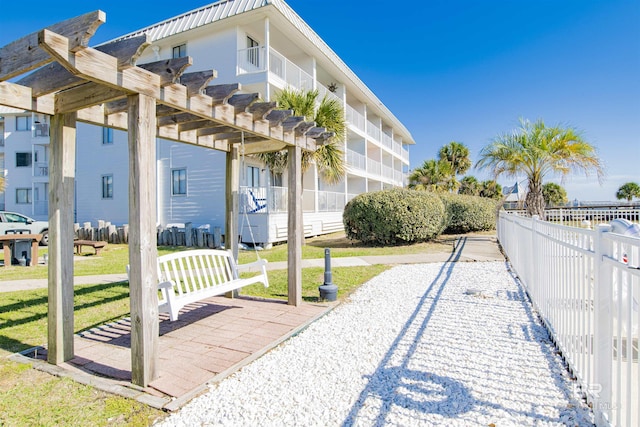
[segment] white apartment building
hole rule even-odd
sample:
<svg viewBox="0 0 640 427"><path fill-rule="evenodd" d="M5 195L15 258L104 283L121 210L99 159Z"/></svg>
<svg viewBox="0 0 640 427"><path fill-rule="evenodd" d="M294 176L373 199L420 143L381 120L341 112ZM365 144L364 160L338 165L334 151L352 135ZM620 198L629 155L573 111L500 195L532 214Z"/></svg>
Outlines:
<svg viewBox="0 0 640 427"><path fill-rule="evenodd" d="M218 76L210 84L241 83L241 92L258 92L264 101L274 100L278 92L285 88L297 90L315 89L323 96L335 98L343 105L348 126L343 148L348 171L343 181L335 185L327 185L314 167L303 175L303 211L305 235L317 235L342 229L342 212L346 203L356 195L364 192L404 186L409 164L408 146L415 143L410 133L403 125L331 49L285 2L280 0L223 0L183 14L122 37L149 34L152 43L138 60L138 64L184 56L195 59L188 72L215 69ZM160 225L191 223L195 226L225 227L225 153L205 148L157 140L158 199L157 212ZM126 224L128 216L128 155L126 134L120 131L81 124L78 128L76 178L76 222L107 220L115 224ZM47 218L48 146L48 118L4 109L0 114L5 119L0 121L0 163L3 158L7 187L4 194L0 193L0 206L41 219ZM242 155L241 202L245 213L239 219L241 239L246 242L267 243L287 240L287 202L286 175L273 174L255 157Z"/></svg>

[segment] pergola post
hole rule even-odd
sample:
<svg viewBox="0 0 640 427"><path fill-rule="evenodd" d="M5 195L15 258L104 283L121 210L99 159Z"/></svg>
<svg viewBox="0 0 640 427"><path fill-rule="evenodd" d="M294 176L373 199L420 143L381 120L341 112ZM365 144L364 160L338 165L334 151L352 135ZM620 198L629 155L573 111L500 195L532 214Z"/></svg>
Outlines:
<svg viewBox="0 0 640 427"><path fill-rule="evenodd" d="M156 203L156 104L154 98L141 94L128 96L129 179L129 266L131 329L131 353L132 383L144 387L156 377L158 352L159 328L157 286L158 281L157 272Z"/></svg>
<svg viewBox="0 0 640 427"><path fill-rule="evenodd" d="M297 143L296 145L288 147L288 246L288 305L300 306L302 302L302 245L304 237L302 211L302 180L301 167L302 149Z"/></svg>
<svg viewBox="0 0 640 427"><path fill-rule="evenodd" d="M226 187L226 197L225 201L226 205L225 245L225 249L230 250L233 254L234 259L238 260L238 235L239 231L238 224L238 197L240 172L239 149L237 144L231 146L226 158L226 177L225 181Z"/></svg>
<svg viewBox="0 0 640 427"><path fill-rule="evenodd" d="M60 364L74 357L74 308L73 243L75 160L76 128L76 113L55 114L51 120L49 175L49 248L48 279L48 362L52 364ZM30 261L37 263L37 259Z"/></svg>

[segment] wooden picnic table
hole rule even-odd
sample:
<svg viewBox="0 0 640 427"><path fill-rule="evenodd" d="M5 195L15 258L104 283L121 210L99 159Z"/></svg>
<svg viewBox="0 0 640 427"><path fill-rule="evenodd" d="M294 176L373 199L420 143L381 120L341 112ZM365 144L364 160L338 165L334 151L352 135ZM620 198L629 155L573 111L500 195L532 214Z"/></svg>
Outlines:
<svg viewBox="0 0 640 427"><path fill-rule="evenodd" d="M31 250L31 261L30 266L36 266L38 263L38 251L39 243L43 237L42 234L15 234L10 234L0 235L0 242L2 242L4 250L4 266L10 266L12 258L11 256L10 245L15 242L19 240L31 240L32 249Z"/></svg>

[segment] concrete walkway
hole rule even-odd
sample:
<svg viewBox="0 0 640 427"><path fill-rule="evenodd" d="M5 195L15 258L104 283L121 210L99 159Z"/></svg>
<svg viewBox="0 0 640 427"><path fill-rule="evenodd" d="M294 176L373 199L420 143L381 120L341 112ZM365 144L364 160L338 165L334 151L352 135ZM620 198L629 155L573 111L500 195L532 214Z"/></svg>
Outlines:
<svg viewBox="0 0 640 427"><path fill-rule="evenodd" d="M332 268L339 267L349 267L382 264L392 265L443 262L447 261L451 257L451 252L431 253L350 257L332 257L331 262ZM467 262L496 261L503 261L504 257L500 250L495 236L474 235L468 235L456 240L455 245L462 251L458 261ZM19 280L0 281L0 292L8 292L46 288L48 283L47 279L23 279ZM118 274L110 274L91 276L74 276L74 285L103 284L127 281L127 276L125 272ZM324 268L324 259L303 259L302 264L303 268L316 267ZM267 270L281 270L287 268L287 261L268 263Z"/></svg>

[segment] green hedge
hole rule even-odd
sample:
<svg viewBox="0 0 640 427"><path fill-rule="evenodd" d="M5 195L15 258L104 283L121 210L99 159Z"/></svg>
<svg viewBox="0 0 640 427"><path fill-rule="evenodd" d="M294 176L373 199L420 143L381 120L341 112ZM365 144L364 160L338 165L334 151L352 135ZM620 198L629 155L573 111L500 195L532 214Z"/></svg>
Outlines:
<svg viewBox="0 0 640 427"><path fill-rule="evenodd" d="M447 223L445 233L452 234L491 230L495 229L497 208L499 202L495 200L483 197L455 194L439 194L440 197L445 206L446 211Z"/></svg>
<svg viewBox="0 0 640 427"><path fill-rule="evenodd" d="M360 194L350 201L344 209L343 220L347 237L358 240L366 244L383 245L403 244L431 240L440 235L446 226L444 205L436 194L427 192L404 189L394 189Z"/></svg>

